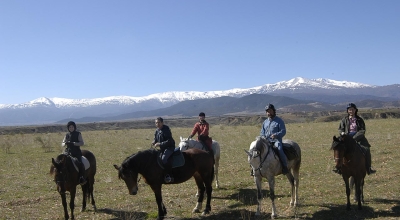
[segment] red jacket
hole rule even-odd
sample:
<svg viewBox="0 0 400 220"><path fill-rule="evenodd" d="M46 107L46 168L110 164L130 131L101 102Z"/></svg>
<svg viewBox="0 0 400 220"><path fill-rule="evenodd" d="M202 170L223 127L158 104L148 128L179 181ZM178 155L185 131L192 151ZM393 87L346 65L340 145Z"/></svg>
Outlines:
<svg viewBox="0 0 400 220"><path fill-rule="evenodd" d="M199 137L200 135L207 136L208 138L209 132L209 126L208 122L204 121L200 122L198 122L195 124L193 129L191 133L191 136L193 136L197 133Z"/></svg>

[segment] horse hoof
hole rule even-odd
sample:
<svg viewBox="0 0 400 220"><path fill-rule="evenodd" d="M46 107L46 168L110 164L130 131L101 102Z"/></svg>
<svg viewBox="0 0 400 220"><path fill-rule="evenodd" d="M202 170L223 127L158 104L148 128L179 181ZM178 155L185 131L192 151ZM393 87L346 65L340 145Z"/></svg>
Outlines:
<svg viewBox="0 0 400 220"><path fill-rule="evenodd" d="M274 219L278 216L276 214L271 214L271 219Z"/></svg>
<svg viewBox="0 0 400 220"><path fill-rule="evenodd" d="M196 209L193 209L192 213L200 213L199 209L195 208Z"/></svg>
<svg viewBox="0 0 400 220"><path fill-rule="evenodd" d="M211 212L207 211L202 211L204 212L200 215L204 216L209 214Z"/></svg>

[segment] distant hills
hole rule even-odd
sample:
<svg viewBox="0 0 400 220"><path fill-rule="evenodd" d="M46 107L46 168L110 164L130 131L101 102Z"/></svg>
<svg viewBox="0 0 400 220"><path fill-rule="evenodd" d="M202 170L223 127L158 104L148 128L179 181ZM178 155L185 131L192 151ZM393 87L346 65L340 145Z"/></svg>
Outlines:
<svg viewBox="0 0 400 220"><path fill-rule="evenodd" d="M198 92L194 91L186 92L170 92L150 95L143 97L134 97L122 96L79 100L59 98L40 98L27 103L11 105L0 105L0 126L33 125L64 123L69 120L80 122L120 121L138 119L153 118L159 116L175 118L189 118L195 116L201 111L206 112L207 116L250 115L260 114L264 112L264 106L272 102L280 112L328 111L343 110L348 102L355 102L359 108L398 108L400 104L400 84L396 84L384 86L375 86L359 83L326 79L307 79L298 77L288 81L284 81L273 84L266 84L262 86L246 89L234 89L223 91Z"/></svg>

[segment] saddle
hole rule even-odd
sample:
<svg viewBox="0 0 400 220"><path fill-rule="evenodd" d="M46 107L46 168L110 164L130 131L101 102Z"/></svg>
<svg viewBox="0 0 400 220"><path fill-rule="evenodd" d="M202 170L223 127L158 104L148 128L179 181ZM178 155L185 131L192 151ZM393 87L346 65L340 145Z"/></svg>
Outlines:
<svg viewBox="0 0 400 220"><path fill-rule="evenodd" d="M180 152L180 148L175 148L173 153L168 160L172 160L172 168L180 167L184 165L185 163L185 159L181 151ZM164 168L161 157L162 156L162 152L160 151L158 158L157 156L157 161L159 166L164 169Z"/></svg>
<svg viewBox="0 0 400 220"><path fill-rule="evenodd" d="M70 155L68 155L71 159L76 170L77 171L79 172L79 165L80 165L78 160L77 158ZM90 164L87 158L83 156L81 158L83 165L84 163L85 170L87 170L90 166Z"/></svg>
<svg viewBox="0 0 400 220"><path fill-rule="evenodd" d="M288 160L292 160L298 157L298 155L295 149L291 145L287 143L283 143L282 146L283 144L283 150ZM278 149L273 146L271 142L268 143L271 144L275 154L279 155Z"/></svg>

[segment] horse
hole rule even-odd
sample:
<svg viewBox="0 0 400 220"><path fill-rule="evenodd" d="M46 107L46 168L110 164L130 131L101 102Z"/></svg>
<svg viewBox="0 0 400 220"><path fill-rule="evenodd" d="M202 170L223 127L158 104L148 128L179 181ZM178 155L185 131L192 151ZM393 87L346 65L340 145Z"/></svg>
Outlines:
<svg viewBox="0 0 400 220"><path fill-rule="evenodd" d="M254 179L257 189L257 199L258 203L256 215L260 215L260 209L262 197L261 186L263 177L268 180L270 191L270 198L272 202L272 209L271 218L277 217L274 199L275 199L275 176L282 174L282 167L277 153L273 148L273 144L269 142L265 136L257 136L255 141L251 142L249 151L244 150L248 156L248 161L253 169ZM299 173L301 162L301 149L297 143L288 139L284 139L282 142L287 159L287 164L289 171L286 175L291 185L291 195L290 206L298 206Z"/></svg>
<svg viewBox="0 0 400 220"><path fill-rule="evenodd" d="M201 208L204 197L204 192L206 192L207 196L206 206L201 215L206 215L210 213L211 209L212 183L214 175L213 158L209 153L195 148L182 152L176 147L174 154L170 157L173 157L172 173L174 177L174 182L168 183L165 182L164 177L165 173L162 167L160 159L160 151L155 149L150 149L138 152L128 157L122 162L121 166L113 165L118 172L118 178L124 180L130 195L136 195L138 191L138 174L140 174L147 184L149 184L154 193L158 209L158 214L157 219L160 220L166 216L167 212L162 200L162 184L177 184L182 183L188 180L192 177L194 178L200 193L195 207L192 212L195 213L199 213ZM182 163L178 165L175 165L176 157L182 157Z"/></svg>
<svg viewBox="0 0 400 220"><path fill-rule="evenodd" d="M361 148L357 143L350 135L344 134L339 137L333 136L333 140L331 148L334 152L335 166L340 174L341 174L346 186L347 204L346 209L351 210L350 201L351 188L355 183L355 199L358 204L358 210L362 210L362 205L364 198L363 193L364 179L366 175L366 165L365 167L366 160ZM348 182L350 177L350 183Z"/></svg>
<svg viewBox="0 0 400 220"><path fill-rule="evenodd" d="M52 164L50 168L50 174L54 176L54 180L57 185L57 190L61 196L63 206L64 210L64 218L69 219L67 207L66 196L66 191L70 191L70 201L69 205L71 212L71 219L74 219L74 208L75 206L74 201L76 193L76 186L79 185L79 176L78 167L75 167L73 160L76 160L76 158L71 158L71 156L63 153L63 154L58 155L56 159L52 158ZM87 150L82 150L82 161L85 165L87 181L85 185L81 186L83 194L82 208L81 209L82 212L86 210L86 199L91 199L91 203L94 211L97 211L93 194L93 185L95 180L94 177L96 173L96 159L93 153Z"/></svg>
<svg viewBox="0 0 400 220"><path fill-rule="evenodd" d="M214 140L212 140L212 148L214 156L214 169L216 185L216 188L219 188L218 172L219 168L220 152L220 146L218 142ZM180 137L180 141L179 145L178 145L181 151L183 151L192 148L197 148L199 149L209 151L206 149L204 149L204 147L202 143L193 139L184 138Z"/></svg>

